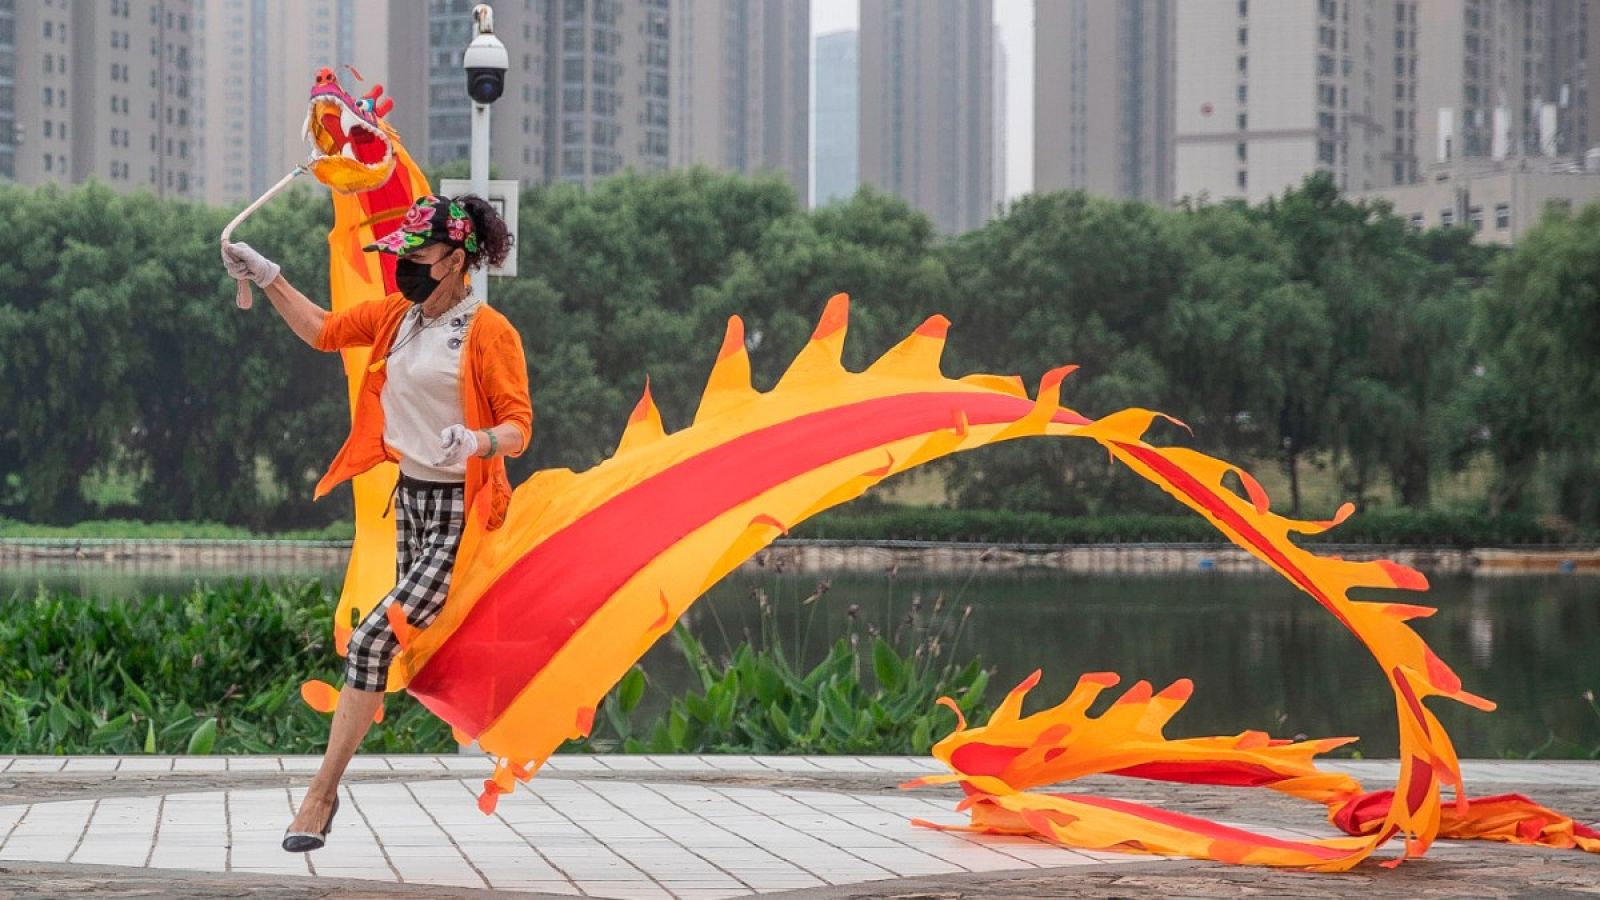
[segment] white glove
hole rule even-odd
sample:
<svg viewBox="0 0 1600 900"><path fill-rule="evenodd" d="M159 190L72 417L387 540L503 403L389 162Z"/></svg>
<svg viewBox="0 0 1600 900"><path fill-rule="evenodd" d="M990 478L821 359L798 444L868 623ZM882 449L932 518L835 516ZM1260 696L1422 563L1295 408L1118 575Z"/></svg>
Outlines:
<svg viewBox="0 0 1600 900"><path fill-rule="evenodd" d="M222 259L229 275L237 280L248 280L263 288L274 281L280 273L280 267L246 244L223 242L221 246Z"/></svg>
<svg viewBox="0 0 1600 900"><path fill-rule="evenodd" d="M480 443L478 433L468 429L463 425L457 424L443 429L440 433L441 452L434 465L438 467L452 467L466 462L469 458L478 454Z"/></svg>

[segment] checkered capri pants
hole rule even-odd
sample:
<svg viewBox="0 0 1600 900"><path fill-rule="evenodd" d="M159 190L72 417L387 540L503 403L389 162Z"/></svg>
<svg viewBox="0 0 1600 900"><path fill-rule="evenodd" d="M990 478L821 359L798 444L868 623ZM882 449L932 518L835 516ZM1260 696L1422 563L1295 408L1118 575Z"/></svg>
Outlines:
<svg viewBox="0 0 1600 900"><path fill-rule="evenodd" d="M466 517L463 485L432 482L402 477L396 490L395 505L397 540L397 584L354 630L348 644L346 684L361 691L381 692L386 688L389 665L399 647L386 613L389 606L399 603L412 627L424 628L434 620L444 605Z"/></svg>

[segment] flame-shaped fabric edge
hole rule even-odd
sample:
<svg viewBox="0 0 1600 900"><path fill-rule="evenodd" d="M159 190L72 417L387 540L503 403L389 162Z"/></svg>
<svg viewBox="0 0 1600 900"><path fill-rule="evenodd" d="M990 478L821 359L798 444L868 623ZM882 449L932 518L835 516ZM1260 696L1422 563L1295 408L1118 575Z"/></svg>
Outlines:
<svg viewBox="0 0 1600 900"><path fill-rule="evenodd" d="M1204 515L1230 536L1309 592L1338 615L1340 602L1352 610L1341 616L1348 626L1356 606L1339 591L1330 591L1303 573L1305 559L1316 560L1287 541L1288 531L1317 531L1323 523L1294 522L1270 514L1264 492L1250 479L1240 478L1251 498L1247 503L1223 487L1222 477L1240 472L1230 465L1178 447L1159 450L1142 442L1142 434L1157 414L1142 410L1129 410L1091 423L1078 416L1060 424L1053 420L1059 409L1057 392L1065 369L1049 374L1032 409L988 438L992 440L1035 433L1075 434L1099 439L1120 459ZM568 503L570 521L593 507L593 497L613 494L671 463L672 438L702 430L696 449L720 444L731 437L775 423L761 421L760 411L781 405L758 400L783 394L797 385L829 384L822 404L835 406L849 401L848 387L872 381L845 373L838 363L846 324L846 301L838 296L831 301L815 334L774 390L765 395L746 391L727 372L742 374L748 370L739 324L732 324L708 384L707 397L713 385L746 397L737 407L723 406L721 417L700 421L689 430L641 445L634 453L620 454L585 475L611 468L615 475L584 502ZM864 373L951 384L937 374L937 352L945 341L943 323L935 318ZM1347 564L1358 569L1342 573L1347 586L1414 587L1421 576L1393 566ZM976 384L974 379L955 383L971 391L994 392L996 379L991 376ZM537 518L549 534L566 524L548 515L553 509L548 505ZM442 620L422 635L418 643L424 645L431 634L446 637L451 624ZM967 424L959 414L950 429L966 443ZM790 403L773 412L773 418L799 415ZM413 673L427 663L424 649L409 668ZM1412 652L1409 656L1424 663L1424 653ZM1421 643L1408 628L1404 630L1420 648ZM503 570L489 573L491 580L503 574ZM1388 620L1403 625L1403 620L1391 615ZM654 452L659 460L642 460ZM720 425L726 436L715 433Z"/></svg>
<svg viewBox="0 0 1600 900"><path fill-rule="evenodd" d="M1205 517L1229 537L1317 600L1358 636L1377 657L1396 692L1402 743L1401 803L1390 805L1381 834L1405 831L1409 856L1424 851L1438 831L1439 780L1449 780L1463 804L1458 764L1447 737L1420 700L1443 695L1487 710L1493 705L1462 690L1459 679L1404 622L1432 611L1422 606L1352 601L1347 592L1357 588L1426 589L1422 574L1386 561L1359 563L1312 555L1293 544L1288 534L1320 532L1351 513L1347 504L1331 522L1298 522L1272 514L1264 491L1240 469L1187 449L1151 447L1141 437L1158 413L1132 409L1092 422L1058 405L1058 387L1070 367L1049 372L1033 405L1007 421L973 426L968 411L952 403L947 426L918 432L910 448L873 447L876 464L864 467L849 453L824 467L834 476L850 474L814 496L840 503L882 477L947 453L1032 434L1091 437L1105 445L1115 457ZM658 476L664 470L743 435L802 416L872 399L901 399L912 393L982 394L1019 400L1015 378L982 374L952 381L937 374L946 322L935 316L859 376L838 365L847 323L847 300L841 295L832 299L813 337L773 390L762 394L750 387L741 323L733 318L692 428L635 444L582 475L564 471L540 473L518 490L520 529L503 528L495 540L463 540L463 556L476 556L454 586L444 614L405 651L390 686L408 684L448 642L486 592L532 548L591 513L599 503ZM731 541L724 530L703 527L692 534L715 533L725 549L698 589L776 536L751 529L752 522L795 524L831 503L812 501L790 516L740 507L717 518L750 514ZM636 594L649 597L649 614L622 623L654 622L632 649L648 647L664 619L675 619L683 610L662 609L663 597L677 597L685 607L699 593L666 589L657 583ZM565 698L588 697L576 710L575 724L597 699L596 684L624 670L553 679L541 670L533 681L547 681ZM521 737L508 735L501 754L513 770L541 762L553 747L523 745ZM513 703L531 697L531 684L500 686ZM1224 485L1226 476L1238 477L1248 499L1240 498ZM476 735L487 750L493 724ZM536 497L535 486L563 489ZM432 707L453 722L450 708Z"/></svg>
<svg viewBox="0 0 1600 900"><path fill-rule="evenodd" d="M1381 842L1370 836L1319 840L1283 839L1135 803L1098 797L1026 792L1027 788L1096 774L1185 783L1269 788L1292 796L1327 803L1345 802L1360 795L1361 785L1351 776L1316 769L1314 757L1350 742L1349 737L1296 742L1274 740L1259 731L1230 736L1168 740L1162 731L1192 696L1193 684L1183 679L1156 693L1147 681L1136 682L1097 717L1088 713L1103 692L1121 682L1115 673L1086 673L1061 704L1023 717L1023 701L1041 678L1037 671L1007 694L985 725L969 729L962 724L933 748L934 756L954 771L907 782L906 788L958 782L967 796L958 809L971 813L969 830L989 833L1030 834L1078 848L1186 856L1227 862L1338 871L1355 866ZM948 828L918 820L925 827Z"/></svg>
<svg viewBox="0 0 1600 900"><path fill-rule="evenodd" d="M1103 692L1121 681L1113 672L1084 674L1068 697L1054 707L1023 717L1020 712L1027 693L1040 682L1037 670L1007 695L986 724L970 730L962 726L934 746L932 754L956 774L918 778L906 786L963 781L1000 794L1100 774L1197 784L1268 787L1293 796L1327 803L1360 795L1361 784L1350 776L1316 769L1313 758L1354 741L1352 737L1293 742L1273 739L1263 732L1249 731L1233 736L1169 739L1162 732L1192 696L1193 684L1184 678L1155 693L1149 682L1137 681L1097 717L1088 713Z"/></svg>
<svg viewBox="0 0 1600 900"><path fill-rule="evenodd" d="M956 810L971 813L971 824L953 830L1034 835L1080 848L1179 855L1237 863L1342 871L1357 865L1394 833L1387 821L1395 792L1365 793L1351 776L1316 769L1313 757L1349 742L1344 738L1294 742L1274 740L1259 731L1228 737L1166 739L1161 731L1188 699L1191 686L1183 679L1154 695L1148 682L1137 682L1097 717L1086 713L1102 692L1120 681L1114 673L1088 673L1063 703L1025 717L1020 715L1023 698L1040 680L1038 671L1011 691L985 725L968 729L964 721L933 748L934 756L953 770L953 774L925 776L906 783L904 787L959 783L966 796ZM1027 792L1025 788L1087 776L1108 775L1184 783L1267 788L1326 805L1329 822L1358 839L1286 840L1134 803L1089 796ZM1475 798L1440 809L1438 838L1459 840L1479 839L1600 853L1600 832L1518 794ZM949 830L953 827L917 820L916 825Z"/></svg>

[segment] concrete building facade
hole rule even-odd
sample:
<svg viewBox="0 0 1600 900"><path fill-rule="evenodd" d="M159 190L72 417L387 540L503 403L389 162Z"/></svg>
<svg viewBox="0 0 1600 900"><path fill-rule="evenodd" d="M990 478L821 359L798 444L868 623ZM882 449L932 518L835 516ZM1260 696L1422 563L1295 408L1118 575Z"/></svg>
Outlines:
<svg viewBox="0 0 1600 900"><path fill-rule="evenodd" d="M1165 203L1173 200L1175 13L1173 0L1126 0L1111 4L1092 0L1060 0L1035 6L1034 189L1041 191L1080 189L1098 195Z"/></svg>
<svg viewBox="0 0 1600 900"><path fill-rule="evenodd" d="M1299 183L1310 171L1329 170L1342 189L1358 191L1392 184L1395 170L1394 147L1410 147L1409 118L1400 133L1393 128L1396 94L1409 95L1412 76L1411 27L1396 19L1397 0L1325 0L1279 3L1256 0L1185 0L1177 5L1175 192L1176 197L1244 198L1255 203Z"/></svg>
<svg viewBox="0 0 1600 900"><path fill-rule="evenodd" d="M803 204L810 197L810 0L675 0L671 25L670 82L670 165L676 168L696 165L751 174L763 171L782 172Z"/></svg>
<svg viewBox="0 0 1600 900"><path fill-rule="evenodd" d="M859 183L859 31L840 31L818 36L816 40L815 134L813 166L814 206L853 195Z"/></svg>
<svg viewBox="0 0 1600 900"><path fill-rule="evenodd" d="M0 7L0 64L10 63L0 71L0 174L25 184L76 184L92 178L124 191L142 188L165 197L190 198L199 193L196 108L195 3L190 0L32 0Z"/></svg>
<svg viewBox="0 0 1600 900"><path fill-rule="evenodd" d="M993 164L995 118L993 86L993 12L991 0L942 0L936 3L913 0L862 0L860 7L860 64L859 153L861 182L894 193L928 214L942 233L953 234L981 227L995 212Z"/></svg>
<svg viewBox="0 0 1600 900"><path fill-rule="evenodd" d="M1363 197L1390 201L1396 213L1418 231L1440 227L1465 227L1473 229L1476 242L1512 245L1547 214L1563 214L1600 199L1600 172L1567 171L1517 162L1478 159L1469 164L1436 166L1421 181L1365 193Z"/></svg>

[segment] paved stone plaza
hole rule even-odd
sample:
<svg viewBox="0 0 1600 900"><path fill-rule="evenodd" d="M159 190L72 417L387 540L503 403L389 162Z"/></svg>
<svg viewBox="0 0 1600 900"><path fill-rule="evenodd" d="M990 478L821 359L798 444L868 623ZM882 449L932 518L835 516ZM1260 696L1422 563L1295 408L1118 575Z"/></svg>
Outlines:
<svg viewBox="0 0 1600 900"><path fill-rule="evenodd" d="M1148 893L1197 896L1314 895L1355 891L1384 896L1574 896L1600 894L1600 857L1480 843L1439 846L1429 858L1389 871L1370 864L1346 876L1323 876L1070 850L1029 838L956 834L913 827L911 817L959 825L954 789L898 791L897 783L940 768L932 760L899 757L560 756L485 817L474 800L491 768L482 757L370 756L355 760L328 848L299 857L278 849L283 826L318 760L308 757L0 757L0 895L361 897L370 896L480 896L501 893L698 900L776 893L834 897L1113 896ZM1098 778L1077 787L1165 805L1282 835L1331 836L1316 808L1261 791L1230 791ZM1600 818L1600 763L1469 762L1465 775L1474 794L1519 790L1588 822ZM1393 762L1331 762L1377 790L1395 775Z"/></svg>

